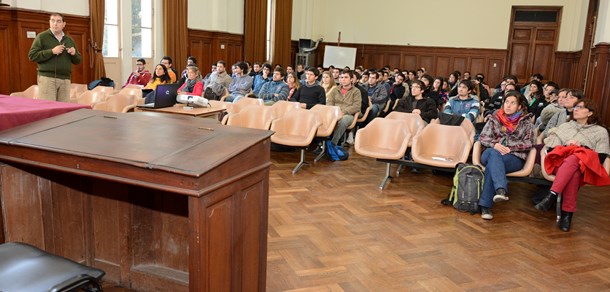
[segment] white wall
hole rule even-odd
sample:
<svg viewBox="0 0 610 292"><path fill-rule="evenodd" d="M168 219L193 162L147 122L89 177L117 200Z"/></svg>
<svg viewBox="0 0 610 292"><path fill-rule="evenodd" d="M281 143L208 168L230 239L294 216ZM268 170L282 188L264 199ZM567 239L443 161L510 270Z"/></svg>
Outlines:
<svg viewBox="0 0 610 292"><path fill-rule="evenodd" d="M188 5L188 27L192 29L211 31L217 31L238 34L244 34L244 0L189 0Z"/></svg>
<svg viewBox="0 0 610 292"><path fill-rule="evenodd" d="M448 0L389 0L373 2L362 0L335 0L331 1L301 0L294 0L292 39L324 37L326 42L336 42L338 32L342 32L340 41L348 43L361 43L450 47L507 49L511 11L513 5L532 6L563 6L558 47L558 51L574 51L581 50L587 11L588 0L464 0L460 1Z"/></svg>
<svg viewBox="0 0 610 292"><path fill-rule="evenodd" d="M605 43L610 43L610 0L601 0L599 8L599 16L597 24L596 35L595 34L594 44Z"/></svg>
<svg viewBox="0 0 610 292"><path fill-rule="evenodd" d="M2 3L10 4L11 7L35 10L39 10L51 12L59 12L65 14L84 16L89 16L89 2L85 0L70 1L60 0L2 0Z"/></svg>

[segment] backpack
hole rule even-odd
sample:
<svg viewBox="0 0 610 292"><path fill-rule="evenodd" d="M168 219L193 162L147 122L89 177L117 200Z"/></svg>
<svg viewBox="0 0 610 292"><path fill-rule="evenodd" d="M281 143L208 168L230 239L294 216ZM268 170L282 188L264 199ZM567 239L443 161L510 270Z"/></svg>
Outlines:
<svg viewBox="0 0 610 292"><path fill-rule="evenodd" d="M114 81L112 79L104 77L101 77L101 79L95 80L89 83L88 86L88 90L91 90L98 86L114 87L115 85Z"/></svg>
<svg viewBox="0 0 610 292"><path fill-rule="evenodd" d="M456 171L453 180L453 186L448 199L444 200L443 204L452 204L454 208L461 212L469 212L472 214L478 213L479 209L478 202L482 192L484 179L484 173L481 166L463 163L458 163L456 166Z"/></svg>
<svg viewBox="0 0 610 292"><path fill-rule="evenodd" d="M326 143L326 151L330 160L335 161L340 161L347 160L349 156L349 155L348 151L341 146L339 146L331 142L331 140L328 140L324 143Z"/></svg>

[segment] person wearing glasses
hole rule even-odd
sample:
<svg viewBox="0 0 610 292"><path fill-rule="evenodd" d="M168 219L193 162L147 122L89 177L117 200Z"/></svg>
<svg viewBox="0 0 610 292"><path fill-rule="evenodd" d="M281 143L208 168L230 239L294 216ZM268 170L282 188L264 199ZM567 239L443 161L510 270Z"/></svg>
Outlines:
<svg viewBox="0 0 610 292"><path fill-rule="evenodd" d="M607 129L599 124L599 118L596 105L589 99L582 99L576 103L570 117L570 121L548 131L549 135L544 141L546 146L553 149L547 155L544 161L547 173L554 174L555 178L548 194L535 208L541 211L550 210L555 202L562 205L558 222L559 229L565 232L570 231L573 214L576 210L576 202L580 185L589 184L601 186L610 184L610 179L606 171L601 164L610 153L609 138ZM556 200L561 195L561 201Z"/></svg>
<svg viewBox="0 0 610 292"><path fill-rule="evenodd" d="M126 83L124 84L122 88L126 87L128 85L132 84L137 85L146 86L150 80L152 76L150 72L149 71L145 69L146 61L143 59L138 59L136 62L136 70L132 72L128 78Z"/></svg>

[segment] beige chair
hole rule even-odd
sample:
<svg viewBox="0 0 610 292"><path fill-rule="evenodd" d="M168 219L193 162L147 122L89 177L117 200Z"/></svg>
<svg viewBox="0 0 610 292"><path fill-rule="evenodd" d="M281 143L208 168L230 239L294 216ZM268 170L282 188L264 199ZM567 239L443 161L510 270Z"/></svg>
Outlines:
<svg viewBox="0 0 610 292"><path fill-rule="evenodd" d="M460 126L461 127L463 128L469 138L471 145L474 144L475 130L474 126L471 121L465 118L462 122ZM438 119L432 119L430 123L440 124L440 120Z"/></svg>
<svg viewBox="0 0 610 292"><path fill-rule="evenodd" d="M106 101L99 102L94 104L93 107L94 110L99 110L113 112L117 112L126 113L134 110L136 106L134 103L134 97L130 95L126 95L118 93L119 94L112 95L107 97Z"/></svg>
<svg viewBox="0 0 610 292"><path fill-rule="evenodd" d="M321 123L315 136L324 140L332 135L338 121L343 115L341 109L337 106L331 106L319 104L316 104L309 110L317 113L319 120ZM326 151L326 145L323 140L322 146L322 150L318 156L314 160L314 162L318 162L324 155Z"/></svg>
<svg viewBox="0 0 610 292"><path fill-rule="evenodd" d="M226 114L221 122L226 125L227 124L227 120L230 115L238 113L246 107L251 105L264 106L263 100L262 99L252 98L243 98L234 103L226 102L223 100L220 101L226 104L230 104L230 106L226 106L227 116Z"/></svg>
<svg viewBox="0 0 610 292"><path fill-rule="evenodd" d="M80 104L84 104L89 105L93 107L96 103L101 102L106 100L106 95L101 91L86 91L81 94L81 95L77 97L76 102Z"/></svg>
<svg viewBox="0 0 610 292"><path fill-rule="evenodd" d="M226 99L229 95L229 90L225 88L225 91L223 95L221 96L220 101L225 101Z"/></svg>
<svg viewBox="0 0 610 292"><path fill-rule="evenodd" d="M14 92L9 95L11 96L22 97L34 99L38 99L39 97L39 89L38 85L33 85L29 87L24 91L20 92Z"/></svg>
<svg viewBox="0 0 610 292"><path fill-rule="evenodd" d="M371 109L372 109L372 102L370 96L368 99L368 106L364 113L363 112L357 120L357 123L365 122L369 114Z"/></svg>
<svg viewBox="0 0 610 292"><path fill-rule="evenodd" d="M233 114L229 116L226 125L231 126L268 130L274 118L273 112L270 107L265 107L254 105L249 105L238 113Z"/></svg>
<svg viewBox="0 0 610 292"><path fill-rule="evenodd" d="M70 88L70 102L72 103L76 103L76 101L77 97L81 95L84 92L88 90L87 84L83 84L71 83Z"/></svg>
<svg viewBox="0 0 610 292"><path fill-rule="evenodd" d="M305 164L305 147L311 144L321 123L318 120L318 114L315 112L303 109L294 109L291 114L275 120L271 123L271 130L275 132L271 137L271 141L277 144L296 147L301 147L301 156L300 161L291 172L294 174Z"/></svg>
<svg viewBox="0 0 610 292"><path fill-rule="evenodd" d="M130 84L123 88L117 93L130 96L132 96L135 104L141 99L143 99L142 91L142 87L143 86Z"/></svg>
<svg viewBox="0 0 610 292"><path fill-rule="evenodd" d="M512 177L525 177L529 176L532 172L534 167L536 155L536 148L532 147L528 153L526 160L522 169L511 173L507 173L507 176ZM474 143L472 151L472 160L473 164L481 166L484 171L485 167L481 163L482 148L482 144L478 141Z"/></svg>
<svg viewBox="0 0 610 292"><path fill-rule="evenodd" d="M284 117L286 113L294 109L296 109L300 108L300 103L297 102L293 102L282 100L275 102L271 107L275 117L278 118Z"/></svg>
<svg viewBox="0 0 610 292"><path fill-rule="evenodd" d="M421 132L425 126L425 122L421 119L420 115L411 113L397 112L393 111L386 116L387 119L394 119L403 120L407 121L408 128L412 138ZM412 144L412 140L409 140L409 148Z"/></svg>
<svg viewBox="0 0 610 292"><path fill-rule="evenodd" d="M393 103L388 97L388 101L387 101L385 106L383 110L383 115L387 115L390 110L390 106L392 110L397 106L398 102L399 99L396 99Z"/></svg>
<svg viewBox="0 0 610 292"><path fill-rule="evenodd" d="M113 87L101 86L97 86L91 90L94 91L102 92L106 95L110 95L113 94L114 90L114 88Z"/></svg>
<svg viewBox="0 0 610 292"><path fill-rule="evenodd" d="M411 135L409 132L408 121L401 119L389 119L375 118L365 127L357 131L355 139L355 149L357 153L361 155L378 159L382 159L397 160L403 158L408 147L408 144L411 139ZM386 164L386 174L382 182L379 187L383 189L390 178L390 169L391 165L388 161Z"/></svg>
<svg viewBox="0 0 610 292"><path fill-rule="evenodd" d="M544 178L549 181L553 182L555 178L555 175L547 173L545 168L545 164L544 161L546 157L548 151L548 147L545 146L542 150L541 153L540 157L541 161L541 171ZM603 166L606 170L606 171L610 176L610 158L606 157L604 161Z"/></svg>
<svg viewBox="0 0 610 292"><path fill-rule="evenodd" d="M413 160L417 163L434 167L445 168L454 168L460 162L466 163L472 144L464 128L455 126L443 125L436 123L430 123L417 135L413 138L411 151Z"/></svg>

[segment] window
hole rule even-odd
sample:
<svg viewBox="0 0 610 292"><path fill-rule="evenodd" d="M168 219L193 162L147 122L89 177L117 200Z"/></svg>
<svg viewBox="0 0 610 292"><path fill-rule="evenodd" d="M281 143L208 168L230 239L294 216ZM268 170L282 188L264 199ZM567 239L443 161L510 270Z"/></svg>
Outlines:
<svg viewBox="0 0 610 292"><path fill-rule="evenodd" d="M134 0L132 3L132 57L137 58L152 58L152 49L153 45L152 30L153 16L152 5L152 0Z"/></svg>
<svg viewBox="0 0 610 292"><path fill-rule="evenodd" d="M118 0L106 0L105 3L104 33L103 39L102 52L104 57L118 58L119 53L119 34L118 21L119 17L118 8Z"/></svg>

